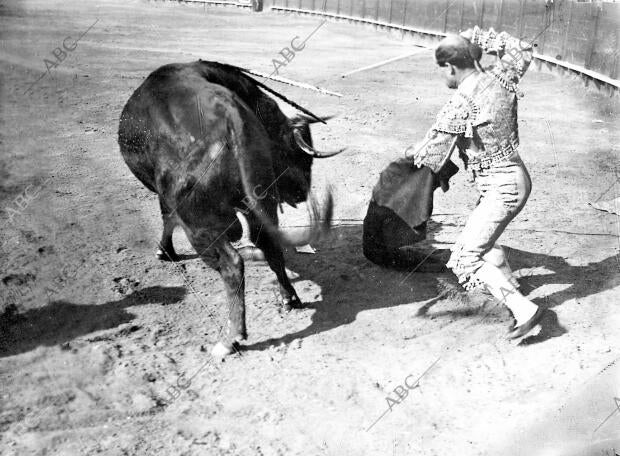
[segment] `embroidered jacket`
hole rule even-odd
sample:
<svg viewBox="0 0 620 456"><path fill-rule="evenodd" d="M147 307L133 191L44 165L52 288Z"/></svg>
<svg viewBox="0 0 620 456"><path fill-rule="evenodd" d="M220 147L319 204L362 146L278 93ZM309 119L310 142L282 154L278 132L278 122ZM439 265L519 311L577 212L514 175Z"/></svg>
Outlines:
<svg viewBox="0 0 620 456"><path fill-rule="evenodd" d="M528 67L532 57L532 46L503 32L498 34L492 28L485 32L475 27L471 38L472 42L482 47L483 51L497 55L498 61L489 69L482 73L477 72L465 78L460 84L455 94L440 111L435 122L413 154L414 162L430 168L437 173L452 151L454 144L458 146L465 165L477 170L491 167L496 163L509 157L517 149L519 142L517 119L517 98L522 96L518 87L518 83Z"/></svg>

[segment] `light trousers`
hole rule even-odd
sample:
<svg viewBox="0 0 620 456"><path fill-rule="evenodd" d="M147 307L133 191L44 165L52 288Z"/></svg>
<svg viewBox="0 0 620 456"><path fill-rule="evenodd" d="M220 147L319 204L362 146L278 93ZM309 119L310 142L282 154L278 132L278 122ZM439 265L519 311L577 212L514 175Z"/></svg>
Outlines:
<svg viewBox="0 0 620 456"><path fill-rule="evenodd" d="M531 179L525 166L516 151L510 157L498 163L494 163L491 168L478 171L473 171L475 184L480 196L477 206L469 217L452 250L451 256L447 265L455 274L466 289L471 289L481 287L482 283L475 278L475 273L484 263L483 256L490 251L508 225L523 208L531 192Z"/></svg>

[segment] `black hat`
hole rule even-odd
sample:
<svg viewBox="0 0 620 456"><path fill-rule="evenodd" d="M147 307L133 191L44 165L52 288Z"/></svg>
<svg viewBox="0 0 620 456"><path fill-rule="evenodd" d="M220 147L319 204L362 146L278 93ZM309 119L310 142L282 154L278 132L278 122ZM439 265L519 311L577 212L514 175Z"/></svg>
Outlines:
<svg viewBox="0 0 620 456"><path fill-rule="evenodd" d="M441 40L435 51L435 56L438 66L444 66L447 64L451 64L459 68L472 68L476 66L475 63L479 61L482 55L482 49L465 38L459 35L449 35Z"/></svg>

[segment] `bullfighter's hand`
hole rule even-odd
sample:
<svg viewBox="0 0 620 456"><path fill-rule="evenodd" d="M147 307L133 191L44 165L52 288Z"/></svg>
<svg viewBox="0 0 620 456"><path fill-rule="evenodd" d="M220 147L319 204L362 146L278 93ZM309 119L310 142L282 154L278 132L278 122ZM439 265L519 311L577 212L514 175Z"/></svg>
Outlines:
<svg viewBox="0 0 620 456"><path fill-rule="evenodd" d="M405 149L404 153L405 159L409 161L413 164L415 163L414 154L416 149L416 145L410 145Z"/></svg>

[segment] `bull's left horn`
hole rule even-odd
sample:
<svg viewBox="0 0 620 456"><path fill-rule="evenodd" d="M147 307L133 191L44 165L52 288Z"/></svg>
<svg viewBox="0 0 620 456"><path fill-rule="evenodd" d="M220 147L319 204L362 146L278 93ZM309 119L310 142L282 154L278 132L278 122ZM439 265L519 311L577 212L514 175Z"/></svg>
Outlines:
<svg viewBox="0 0 620 456"><path fill-rule="evenodd" d="M336 115L318 116L313 115L313 116L303 114L301 115L297 115L292 121L293 126L302 126L319 122L324 123L331 119L336 117Z"/></svg>
<svg viewBox="0 0 620 456"><path fill-rule="evenodd" d="M333 115L330 115L328 116L321 117L317 118L323 123L325 123L329 120L337 116ZM319 122L319 120L312 118L308 116L306 118L309 124Z"/></svg>
<svg viewBox="0 0 620 456"><path fill-rule="evenodd" d="M342 149L331 151L319 151L315 149L306 143L301 134L300 130L294 129L294 137L297 144L303 151L312 156L316 158L326 158L334 156L344 151L346 149Z"/></svg>

